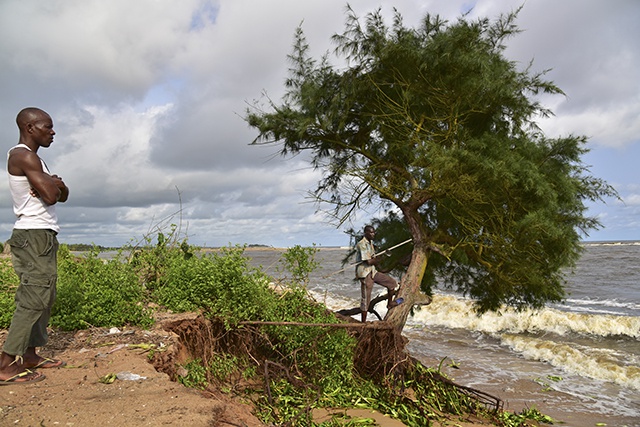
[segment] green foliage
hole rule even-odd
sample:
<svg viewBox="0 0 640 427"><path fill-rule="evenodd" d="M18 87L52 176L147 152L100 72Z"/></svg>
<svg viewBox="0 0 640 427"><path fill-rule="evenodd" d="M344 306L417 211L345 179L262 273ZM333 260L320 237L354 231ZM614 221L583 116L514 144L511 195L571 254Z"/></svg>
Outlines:
<svg viewBox="0 0 640 427"><path fill-rule="evenodd" d="M506 411L500 413L497 417L504 427L526 427L534 425L539 425L539 423L549 424L551 425L555 423L554 419L541 413L536 407L524 409L521 413L513 413ZM535 424L528 423L533 420Z"/></svg>
<svg viewBox="0 0 640 427"><path fill-rule="evenodd" d="M267 277L261 272L249 266L247 258L243 256L244 249L240 247L222 248L220 251L187 258L179 257L168 257L168 263L162 279L162 284L156 284L152 297L159 303L174 311L182 311L202 309L213 316L221 318L228 324L235 324L239 321L257 319L262 312L267 310L269 305L276 299L273 292L269 290Z"/></svg>
<svg viewBox="0 0 640 427"><path fill-rule="evenodd" d="M146 289L152 291L163 286L167 280L168 274L175 266L182 267L182 261L191 259L197 249L189 245L186 238L180 242L177 225L173 224L170 227L170 231L167 236L160 230L157 235L157 241L154 245L150 236L145 236L142 242L125 248L130 252L130 263Z"/></svg>
<svg viewBox="0 0 640 427"><path fill-rule="evenodd" d="M152 323L151 313L144 305L144 294L137 277L129 265L116 258L107 260L99 258L99 251L96 249L79 258L74 257L65 245L61 245L58 257L58 294L52 313L51 324L65 330L81 329L90 326L100 327L121 326L126 324L147 326Z"/></svg>
<svg viewBox="0 0 640 427"><path fill-rule="evenodd" d="M151 278L151 300L175 312L201 310L211 317L222 320L226 326L230 328L242 321L255 320L276 322L335 323L337 319L322 306L312 301L301 283L297 283L279 295L269 288L269 279L264 273L251 267L242 247L223 248L218 251L185 258L183 249L166 247L162 250L142 251L135 259L136 270ZM271 351L275 351L287 366L295 366L309 373L309 381L325 384L342 381L350 375L354 342L345 331L336 331L329 334L326 329L301 326L273 326L263 328L272 344ZM306 280L317 264L312 258L318 249L295 247L285 259L289 270L297 277Z"/></svg>
<svg viewBox="0 0 640 427"><path fill-rule="evenodd" d="M344 416L336 416L332 419L321 424L314 424L306 407L319 408L349 408L372 409L398 420L410 427L423 427L428 421L442 419L443 414L463 416L470 413L496 420L496 424L506 427L525 427L535 425L528 422L553 424L554 420L533 408L525 409L519 414L506 411L490 412L463 391L440 379L442 374L433 369L417 364L411 372L407 372L401 384L395 379L388 378L389 384L394 383L397 387L386 387L361 378L324 388L321 394L307 387L294 387L290 382L281 380L273 381L270 385L270 390L274 400L269 404L265 395L257 401L258 414L265 423L286 423L292 426L305 426L316 425L325 427L334 426L373 426L377 425L372 419ZM411 390L412 399L406 398L405 390Z"/></svg>
<svg viewBox="0 0 640 427"><path fill-rule="evenodd" d="M239 380L246 380L255 377L256 373L256 368L252 361L248 361L246 357L240 357L225 353L220 353L210 360L209 364L205 366L204 362L200 359L194 359L183 366L185 373L178 377L179 382L188 387L193 388L204 389L212 383L217 384L222 391L228 392L231 387L225 384L237 382Z"/></svg>
<svg viewBox="0 0 640 427"><path fill-rule="evenodd" d="M246 121L259 132L253 143L278 143L283 157L309 151L311 164L323 172L314 194L317 201L331 206L331 214L341 225L367 205L388 207L403 214L404 234L412 236L416 256L408 269L404 291L416 295L422 282L424 292L441 276L448 285L476 299L479 311L497 310L504 304L537 308L550 301L560 301L564 296L562 269L573 266L580 253L580 235L600 226L598 219L586 216L585 201L598 201L618 193L602 180L591 176L581 157L587 152L585 137L572 135L553 139L545 137L535 121L552 113L535 99L539 94L562 95L562 91L540 73L517 69L518 64L503 56L507 40L519 32L515 22L518 11L492 19L471 20L464 16L450 24L428 14L417 28L406 28L399 13L388 26L379 10L361 20L349 8L344 32L333 37L340 66L333 66L327 56L318 61L309 56L309 47L300 27L295 34L286 93L280 104L268 99L266 111L258 102L246 113ZM401 319L409 308L407 304L391 314ZM402 241L394 235L389 240Z"/></svg>
<svg viewBox="0 0 640 427"><path fill-rule="evenodd" d="M300 409L308 407L311 402L317 397L317 391L307 387L294 387L290 382L283 379L270 381L270 395L274 398L270 403L265 394L256 401L257 415L264 422L270 425L275 422L277 424L287 424L293 427L298 426L309 426L313 425L310 412Z"/></svg>
<svg viewBox="0 0 640 427"><path fill-rule="evenodd" d="M309 274L319 267L319 263L315 260L315 256L318 250L314 244L312 247L304 247L297 245L287 249L283 255L280 261L281 268L279 270L280 272L284 272L288 271L292 276L288 282L294 284L301 284L308 287L309 279Z"/></svg>
<svg viewBox="0 0 640 427"><path fill-rule="evenodd" d="M460 415L467 412L474 412L479 410L477 402L461 392L450 384L443 382L437 380L441 374L432 369L422 366L419 363L409 377L406 385L411 387L415 393L415 399L418 405L428 409L432 412L445 412Z"/></svg>
<svg viewBox="0 0 640 427"><path fill-rule="evenodd" d="M353 351L356 341L348 335L346 331L322 327L298 326L284 326L278 325L263 328L278 355L280 360L287 366L293 366L308 373L307 380L322 388L335 383L339 384L351 380L353 364ZM261 320L279 322L322 323L337 323L336 317L323 306L311 300L304 289L300 287L288 289L271 305L264 312Z"/></svg>
<svg viewBox="0 0 640 427"><path fill-rule="evenodd" d="M238 357L230 354L222 354L212 360L207 367L208 374L207 377L211 377L220 382L225 381L228 377L237 372L242 370L240 364Z"/></svg>
<svg viewBox="0 0 640 427"><path fill-rule="evenodd" d="M186 370L186 374L183 376L178 376L178 381L185 386L191 388L204 389L208 386L207 377L207 369L202 365L202 361L200 359L196 359L189 362L182 367Z"/></svg>
<svg viewBox="0 0 640 427"><path fill-rule="evenodd" d="M274 400L270 403L265 395L257 401L258 414L265 423L286 424L293 426L308 426L312 425L331 426L360 425L377 425L372 419L344 416L338 416L321 424L314 424L307 408L349 408L372 409L398 420L410 427L422 427L431 420L439 420L445 413L462 416L471 413L484 416L488 419L494 418L504 427L524 427L526 420L536 420L548 422L549 418L536 411L524 411L519 415L503 412L493 415L475 400L459 389L441 379L441 375L436 371L418 364L414 369L406 373L400 384L398 378L388 378L388 384L395 384L394 387L385 386L360 378L326 387L319 393L315 389L307 387L294 387L289 381L275 380L270 383L270 393ZM405 390L411 390L411 398L407 398ZM520 425L515 420L520 420Z"/></svg>
<svg viewBox="0 0 640 427"><path fill-rule="evenodd" d="M0 258L0 328L9 328L15 307L15 303L14 299L15 295L15 291L19 284L19 280L13 269L9 258Z"/></svg>

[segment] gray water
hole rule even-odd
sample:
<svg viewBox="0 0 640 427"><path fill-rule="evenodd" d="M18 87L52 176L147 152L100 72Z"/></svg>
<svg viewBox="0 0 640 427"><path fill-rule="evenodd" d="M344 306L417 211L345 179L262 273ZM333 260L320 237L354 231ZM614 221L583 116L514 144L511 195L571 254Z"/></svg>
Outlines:
<svg viewBox="0 0 640 427"><path fill-rule="evenodd" d="M610 426L640 427L640 242L585 244L585 250L573 274L568 275L568 298L564 304L552 305L542 310L517 313L510 310L478 316L473 313L471 301L453 293L437 291L431 304L415 311L408 321L403 333L409 340L409 352L429 366L442 366L442 370L456 382L488 392L504 400L508 409L516 412L528 407L535 407L571 427L595 426L600 423ZM319 251L316 257L321 266L310 278L309 290L316 299L334 310L357 307L360 287L354 281L352 268L337 274L346 250L325 248ZM261 265L269 274L276 275L275 267L282 252L273 250L252 250L246 252L253 265ZM379 312L384 318L385 308L380 306Z"/></svg>

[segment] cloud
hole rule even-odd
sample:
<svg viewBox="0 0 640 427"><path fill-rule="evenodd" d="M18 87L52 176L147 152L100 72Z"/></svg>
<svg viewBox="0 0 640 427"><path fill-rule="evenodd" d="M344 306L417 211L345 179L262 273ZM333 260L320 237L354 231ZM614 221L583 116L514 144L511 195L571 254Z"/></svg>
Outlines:
<svg viewBox="0 0 640 427"><path fill-rule="evenodd" d="M636 193L632 194L629 194L622 198L625 205L630 206L636 206L636 207L640 206L640 194Z"/></svg>
<svg viewBox="0 0 640 427"><path fill-rule="evenodd" d="M11 64L12 69L37 77L45 81L67 82L67 89L78 91L88 91L108 99L110 93L126 98L143 96L148 88L173 69L173 57L184 49L197 31L190 27L199 2L192 0L178 2L162 1L157 2L116 0L107 2L96 0L54 0L46 2L8 0L2 6L4 19L0 33L6 42L0 52L4 64Z"/></svg>
<svg viewBox="0 0 640 427"><path fill-rule="evenodd" d="M249 146L256 134L242 119L248 104L265 92L276 101L282 96L294 31L302 24L314 58L334 48L329 37L344 28L346 2L339 0L181 0L108 0L5 0L0 3L0 88L2 92L0 137L7 150L18 137L13 119L22 107L36 105L52 114L57 133L53 147L40 153L71 188L71 199L58 208L63 228L62 241L118 245L149 232L160 223L177 221L196 244L259 243L278 245L305 244L343 245L349 240L304 197L314 186L320 173L310 169L303 156L287 160L277 157L277 147ZM509 41L507 54L524 67L533 59L533 70L552 69L547 76L568 94L543 100L558 116L541 122L549 136L575 134L591 136L591 146L599 147L589 159L598 175L624 186L640 184L637 177L617 166L628 157L617 153L636 150L640 128L639 29L635 22L640 5L632 0L618 0L614 6L602 1L569 0L561 2L543 0L525 3L517 22L524 31ZM488 0L466 1L383 0L374 4L367 0L348 2L360 17L380 7L389 19L397 8L408 25L417 25L427 11L453 21L462 13L492 17L517 9L524 2ZM14 219L5 181L0 182L0 230L8 235ZM612 206L592 208L617 223L634 223L630 210ZM366 212L355 223L368 220ZM640 239L640 225L634 234Z"/></svg>
<svg viewBox="0 0 640 427"><path fill-rule="evenodd" d="M614 147L620 147L638 142L640 127L640 82L634 75L640 64L640 49L635 41L640 37L640 28L636 23L640 5L630 0L617 2L615 7L593 0L581 2L569 1L553 3L548 1L526 2L517 21L524 31L513 39L507 52L524 66L533 60L533 70L540 71L549 70L546 76L553 81L565 92L566 96L544 99L556 115L552 120L544 120L546 131L552 135L582 134L592 138L594 143Z"/></svg>

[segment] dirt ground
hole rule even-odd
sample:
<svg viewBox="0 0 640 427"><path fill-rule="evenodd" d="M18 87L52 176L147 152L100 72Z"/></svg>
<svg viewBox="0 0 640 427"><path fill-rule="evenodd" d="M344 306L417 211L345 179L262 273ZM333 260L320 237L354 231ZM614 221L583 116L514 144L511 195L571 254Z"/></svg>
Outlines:
<svg viewBox="0 0 640 427"><path fill-rule="evenodd" d="M163 325L172 318L158 321L151 330L127 329L120 331L96 328L73 333L51 332L49 344L40 351L41 355L64 360L67 364L65 368L41 369L47 379L28 385L10 385L0 387L0 426L97 426L161 426L188 425L196 427L225 426L257 427L264 426L251 412L251 406L222 393L202 392L187 388L176 382L171 381L166 373L158 372L149 361L148 345L152 345L166 352L177 352L177 335L163 329ZM127 372L144 378L136 380L116 379L111 384L101 383L100 379L111 374L118 374L125 379ZM0 335L0 342L4 341L4 330Z"/></svg>
<svg viewBox="0 0 640 427"><path fill-rule="evenodd" d="M26 385L10 385L0 387L0 426L29 426L38 427L61 426L163 426L186 425L197 427L260 427L265 425L252 414L252 407L246 402L217 391L204 392L187 388L171 380L167 373L159 372L149 360L149 347L153 346L155 353L161 351L165 360L180 361L182 347L176 334L167 331L167 325L196 315L166 316L158 320L153 328L146 330L137 329L113 330L97 328L70 333L51 331L49 344L39 352L44 356L64 360L67 364L64 368L40 369L46 376L46 380ZM381 427L400 427L404 424L377 413L349 412L352 417L374 418ZM487 425L479 421L452 420L441 425L453 425L464 427ZM104 383L99 380L113 374L119 377L110 383ZM127 374L138 375L139 379L125 379ZM0 331L0 342L4 341L5 331ZM330 415L332 411L324 411L320 416Z"/></svg>

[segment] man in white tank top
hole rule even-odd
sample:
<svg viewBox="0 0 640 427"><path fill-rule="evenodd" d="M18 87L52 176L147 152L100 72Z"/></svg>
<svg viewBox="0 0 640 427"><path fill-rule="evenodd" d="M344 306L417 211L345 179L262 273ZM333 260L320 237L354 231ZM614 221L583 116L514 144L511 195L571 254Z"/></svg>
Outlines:
<svg viewBox="0 0 640 427"><path fill-rule="evenodd" d="M8 242L11 248L13 266L21 282L15 295L16 309L0 357L0 385L32 383L44 379L44 375L35 369L62 367L64 362L42 357L37 354L36 348L45 345L48 339L47 328L56 293L58 240L56 236L59 230L55 209L55 205L68 199L69 189L59 176L51 174L46 165L37 154L38 148L51 146L54 138L53 122L48 113L36 108L26 108L19 113L16 120L20 133L19 144L9 150L7 164L10 189L17 218L12 235Z"/></svg>

